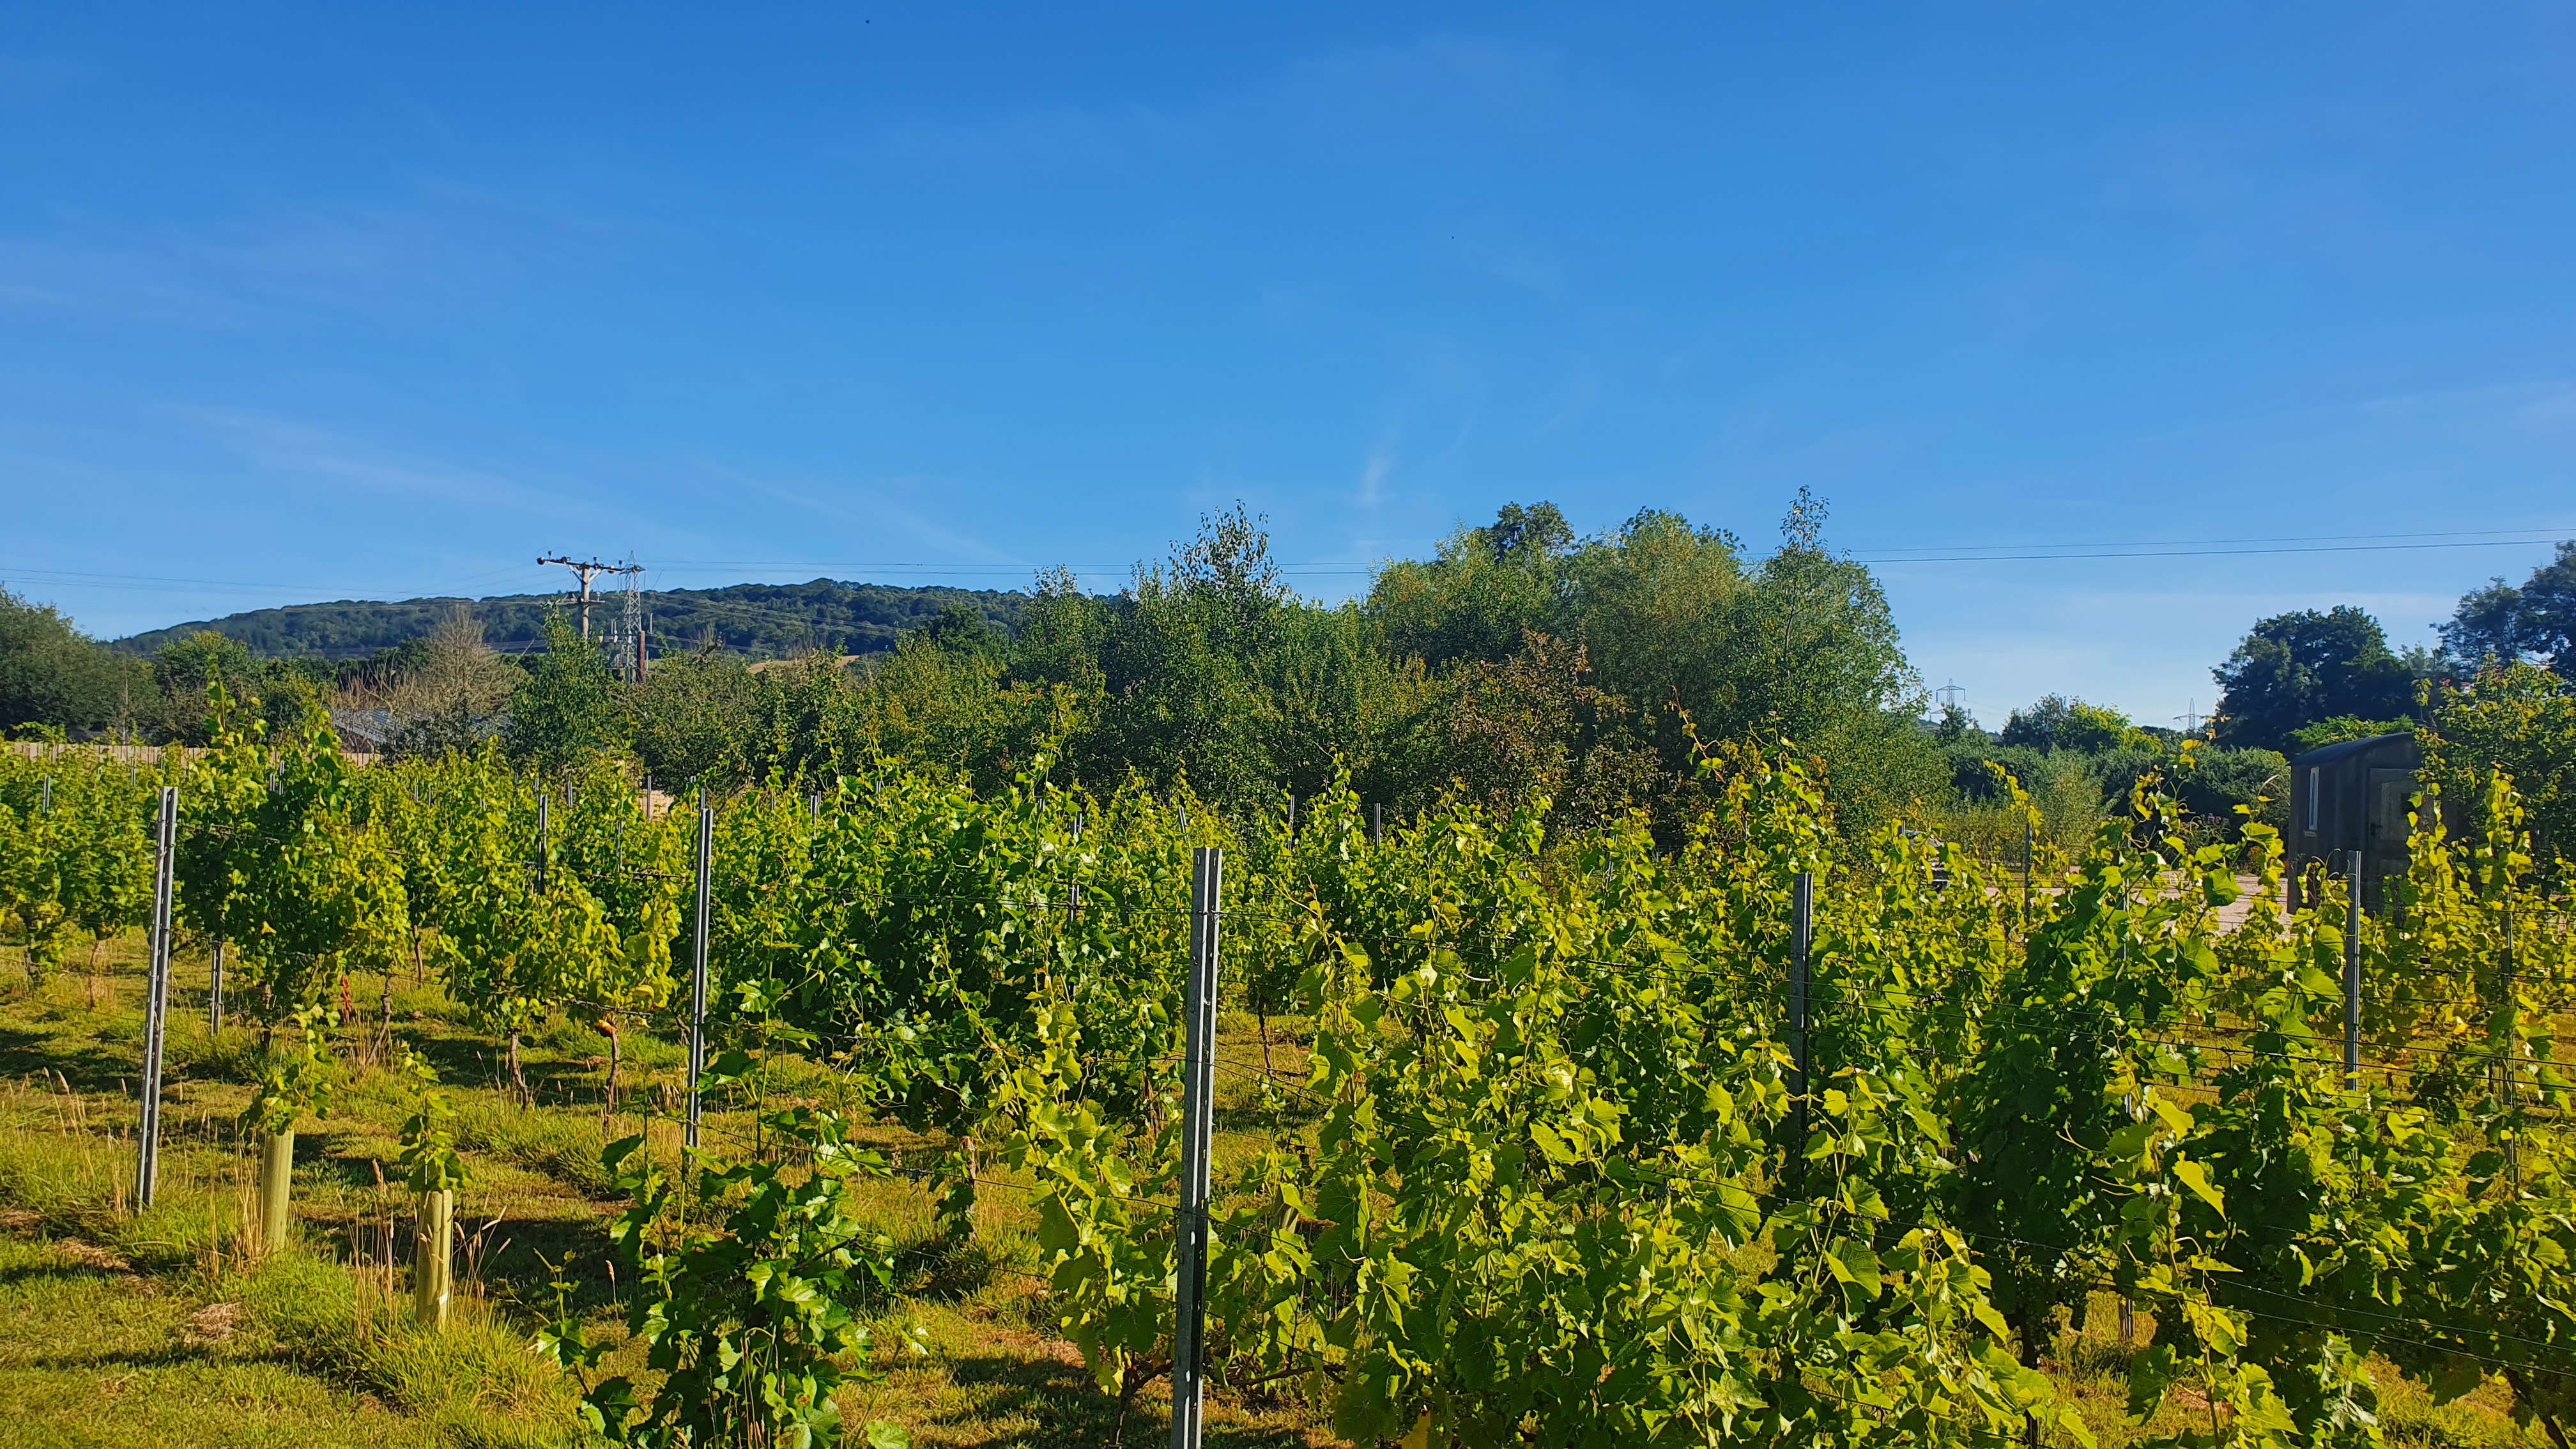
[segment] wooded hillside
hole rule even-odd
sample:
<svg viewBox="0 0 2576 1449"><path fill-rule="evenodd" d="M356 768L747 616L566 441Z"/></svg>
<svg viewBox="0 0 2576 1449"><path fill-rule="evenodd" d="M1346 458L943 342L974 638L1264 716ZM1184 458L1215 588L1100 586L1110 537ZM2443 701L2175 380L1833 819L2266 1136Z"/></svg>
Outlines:
<svg viewBox="0 0 2576 1449"><path fill-rule="evenodd" d="M843 653L890 651L899 635L957 602L1006 627L1015 620L1027 596L1016 591L966 590L939 586L903 587L817 579L803 584L742 584L707 590L649 590L644 597L650 638L656 650L699 650L709 643L757 661L836 643ZM270 657L357 658L426 638L440 621L461 607L481 626L486 643L506 653L543 649L548 615L564 607L562 594L524 594L478 599L431 597L394 602L347 600L257 610L140 633L112 642L113 648L145 656L202 630L217 633ZM613 593L594 604L594 629L613 624L622 603Z"/></svg>

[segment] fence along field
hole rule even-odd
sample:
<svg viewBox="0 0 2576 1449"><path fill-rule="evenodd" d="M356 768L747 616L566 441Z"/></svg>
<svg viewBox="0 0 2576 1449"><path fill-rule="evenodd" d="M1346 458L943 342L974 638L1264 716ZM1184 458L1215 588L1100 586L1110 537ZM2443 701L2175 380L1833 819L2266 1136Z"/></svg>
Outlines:
<svg viewBox="0 0 2576 1449"><path fill-rule="evenodd" d="M521 1038L569 1016L608 1045L600 1120L684 1116L693 1152L648 1129L610 1142L600 1168L631 1206L609 1226L624 1328L576 1304L577 1263L536 1343L575 1383L589 1432L632 1443L903 1442L895 1420L844 1425L839 1405L901 1350L884 1309L899 1267L863 1204L886 1186L923 1193L950 1241L972 1243L1000 1198L1034 1213L1044 1314L1134 1430L1195 1444L1204 1401L1281 1404L1339 1438L1419 1444L2091 1444L2097 1430L2047 1367L2063 1331L2105 1300L2121 1303L2131 1442L2199 1446L2377 1445L2386 1394L2494 1395L2561 1449L2576 1401L2575 1222L2560 1034L2576 983L2567 912L2535 875L2508 780L2489 781L2489 835L2450 840L2430 808L2390 910L2352 917L2335 879L2222 928L2242 864L2279 900L2278 839L2250 824L2243 847L2189 844L2151 783L2081 852L2003 868L1897 827L1857 842L1834 832L1814 766L1786 745L1718 749L1702 765L1720 803L1678 843L1630 826L1552 836L1542 800L1504 816L1463 803L1388 822L1345 789L1244 820L1132 785L1105 796L1044 784L1046 763L992 795L890 764L655 812L613 767L532 781L487 756L350 769L318 714L272 740L233 724L196 760L0 759L0 888L34 976L68 971L155 912L157 795L176 792L166 901L180 939L221 958L220 1004L252 1088L240 1137L268 1166L233 1251L287 1252L295 1130L395 1056L397 983L434 980L501 1045L508 1090L527 1095ZM421 1083L397 1163L427 1223L464 1222L473 1184L443 1094ZM684 1102L620 1101L617 1064L628 1039L685 1042L695 1074ZM438 1331L455 1229L419 1235L416 1333ZM1254 1024L1222 1058L1213 1048L1220 1004ZM871 1124L899 1124L923 1150L868 1149ZM1227 1147L1212 1154L1212 1103L1230 1093Z"/></svg>

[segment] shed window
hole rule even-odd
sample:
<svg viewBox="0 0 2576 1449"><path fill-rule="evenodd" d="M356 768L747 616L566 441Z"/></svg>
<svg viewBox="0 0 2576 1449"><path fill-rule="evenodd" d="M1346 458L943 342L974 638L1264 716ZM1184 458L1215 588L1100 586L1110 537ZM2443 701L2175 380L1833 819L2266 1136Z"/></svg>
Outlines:
<svg viewBox="0 0 2576 1449"><path fill-rule="evenodd" d="M2305 832L2312 835L2317 832L2319 821L2319 801L2321 768L2311 766L2307 772L2307 788Z"/></svg>

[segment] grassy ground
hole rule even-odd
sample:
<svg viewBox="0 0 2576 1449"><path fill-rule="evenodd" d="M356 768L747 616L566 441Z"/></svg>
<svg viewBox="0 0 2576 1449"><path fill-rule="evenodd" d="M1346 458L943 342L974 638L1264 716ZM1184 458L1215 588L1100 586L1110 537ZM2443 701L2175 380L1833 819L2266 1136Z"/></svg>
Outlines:
<svg viewBox="0 0 2576 1449"><path fill-rule="evenodd" d="M533 1108L506 1091L506 1044L472 1028L435 988L394 982L394 1035L436 1065L459 1109L459 1139L477 1179L461 1197L460 1323L438 1337L414 1333L390 1244L408 1241L409 1198L392 1167L410 1087L380 1063L346 1071L326 1118L305 1120L296 1140L294 1247L253 1265L238 1251L254 1181L231 1121L247 1099L260 1041L249 1028L207 1031L203 958L177 963L165 1054L164 1139L155 1205L134 1209L134 1089L142 1038L140 943L126 940L31 990L14 949L0 952L0 1449L16 1445L547 1445L573 1442L573 1393L526 1346L550 1304L551 1265L567 1263L593 1337L618 1344L605 1371L638 1371L641 1348L626 1344L604 1227L621 1207L599 1165L605 1041L563 1022L522 1042ZM920 1186L901 1178L867 1185L867 1212L897 1244L904 1275L878 1335L880 1379L844 1393L845 1417L898 1421L920 1446L1103 1445L1116 1433L1118 1404L1095 1388L1076 1351L1050 1333L1025 1195L1001 1184L984 1192L972 1246L946 1243ZM675 1045L629 1034L612 1136L647 1130L666 1152L674 1145L684 1057ZM1212 1404L1210 1442L1271 1447L1321 1442L1294 1413ZM1154 1385L1124 1428L1131 1445L1165 1436L1167 1389ZM936 1146L888 1127L872 1143L904 1155ZM714 1113L709 1140L748 1131L747 1118ZM1228 1044L1241 1067L1259 1061L1257 1039ZM354 1005L372 1015L378 983L359 982ZM788 1090L829 1094L824 1080Z"/></svg>
<svg viewBox="0 0 2576 1449"><path fill-rule="evenodd" d="M414 1333L389 1245L407 1240L408 1195L388 1182L409 1091L390 1071L360 1063L322 1121L306 1120L295 1151L296 1244L255 1264L238 1254L252 1183L231 1122L245 1100L259 1042L251 1030L206 1031L204 959L182 959L174 982L160 1187L149 1210L134 1205L134 1090L142 1030L137 942L106 949L95 977L76 967L31 990L12 950L0 954L0 1446L548 1445L573 1443L571 1391L527 1348L557 1265L567 1265L594 1336L618 1344L607 1371L633 1372L641 1353L625 1341L603 1227L619 1208L599 1166L604 1041L562 1022L522 1043L533 1108L505 1090L504 1044L471 1028L435 989L395 983L394 1032L438 1067L460 1109L460 1141L478 1177L458 1208L471 1243L461 1267L459 1322L443 1335ZM923 1190L901 1177L868 1187L867 1212L899 1246L903 1275L878 1337L878 1379L844 1393L844 1420L893 1419L922 1446L1090 1446L1110 1442L1118 1410L1050 1329L1024 1195L1002 1185L983 1194L975 1243L960 1249L938 1235ZM2102 1302L2085 1332L2060 1338L2055 1368L2107 1449L2129 1441L2114 1305ZM2385 1373L2384 1419L2403 1442L2499 1449L2538 1441L2515 1430L2492 1391L2438 1409ZM629 1038L614 1136L645 1129L669 1145L683 1059L672 1043ZM1255 1096L1263 1046L1250 1021L1229 1021L1221 1046L1219 1158L1258 1147L1269 1123ZM1296 1405L1211 1402L1211 1443L1286 1447L1331 1442L1313 1415ZM1124 1428L1130 1445L1165 1438L1165 1386L1154 1385ZM937 1145L885 1128L874 1145L912 1155ZM719 1136L748 1125L719 1115L710 1126ZM365 982L354 1004L372 1012L377 990ZM821 1075L795 1093L829 1095Z"/></svg>

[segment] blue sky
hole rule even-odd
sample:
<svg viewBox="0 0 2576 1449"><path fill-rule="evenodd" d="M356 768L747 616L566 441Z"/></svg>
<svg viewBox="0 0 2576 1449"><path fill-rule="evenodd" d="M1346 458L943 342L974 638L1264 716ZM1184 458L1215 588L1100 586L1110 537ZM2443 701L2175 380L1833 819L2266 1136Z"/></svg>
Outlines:
<svg viewBox="0 0 2576 1449"><path fill-rule="evenodd" d="M1878 564L1926 682L1956 680L1985 719L2055 688L2161 720L2210 702L2209 668L2262 613L2359 602L2411 643L2489 573L2522 576L2576 521L2576 12L2565 6L1279 7L906 7L44 6L0 5L0 578L108 635L282 601L551 588L538 551L638 555L661 586L833 576L1011 586L1058 562L1102 588L1237 498L1267 517L1301 588L1332 597L1506 501L1554 500L1587 531L1660 507L1767 545L1802 484L1831 500L1830 542ZM2369 550L2118 559L2051 557L2190 540L2368 541Z"/></svg>

